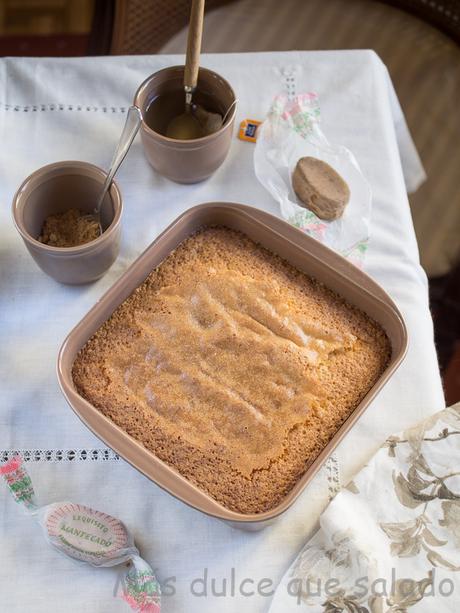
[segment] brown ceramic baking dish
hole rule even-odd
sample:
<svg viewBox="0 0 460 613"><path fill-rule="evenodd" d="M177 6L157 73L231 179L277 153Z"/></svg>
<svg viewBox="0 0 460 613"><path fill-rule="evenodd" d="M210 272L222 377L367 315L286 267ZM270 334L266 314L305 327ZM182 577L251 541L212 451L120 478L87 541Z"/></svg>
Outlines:
<svg viewBox="0 0 460 613"><path fill-rule="evenodd" d="M203 512L244 529L257 530L270 523L288 508L305 488L328 457L394 372L404 357L407 347L407 334L405 324L395 304L382 288L368 276L342 257L289 224L267 213L245 205L229 203L208 203L193 207L177 218L144 252L69 334L59 353L57 369L60 386L69 404L79 417L99 438L150 479L182 501ZM208 225L223 225L242 232L258 243L290 262L297 268L320 281L380 323L390 339L392 350L391 360L383 374L290 492L276 507L263 513L247 515L227 509L190 482L131 437L76 392L70 372L77 353L110 315L183 240L199 228Z"/></svg>

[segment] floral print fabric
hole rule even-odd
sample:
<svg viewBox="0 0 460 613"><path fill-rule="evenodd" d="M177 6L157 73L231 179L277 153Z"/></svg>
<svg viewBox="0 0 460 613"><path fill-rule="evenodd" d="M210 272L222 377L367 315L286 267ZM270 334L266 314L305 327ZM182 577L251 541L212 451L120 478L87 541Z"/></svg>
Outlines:
<svg viewBox="0 0 460 613"><path fill-rule="evenodd" d="M304 611L323 613L441 613L460 610L460 402L434 415L416 426L388 439L372 459L346 488L339 492L321 516L319 530L304 547L278 586L269 613L286 613L290 611Z"/></svg>

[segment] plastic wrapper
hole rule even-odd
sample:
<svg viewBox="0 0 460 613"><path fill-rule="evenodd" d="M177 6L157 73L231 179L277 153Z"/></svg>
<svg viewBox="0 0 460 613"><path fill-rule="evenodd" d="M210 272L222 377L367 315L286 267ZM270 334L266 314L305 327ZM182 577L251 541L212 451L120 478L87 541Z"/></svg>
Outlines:
<svg viewBox="0 0 460 613"><path fill-rule="evenodd" d="M254 155L255 174L261 183L279 203L282 217L289 222L359 265L362 263L368 245L372 197L370 186L363 175L353 154L346 147L329 142L320 127L320 110L316 93L299 94L291 98L286 95L277 96L274 100L266 120L258 129L257 139ZM306 155L321 159L330 165L345 179L350 189L350 200L342 217L334 221L326 221L319 218L311 211L301 206L293 190L291 177L298 160Z"/></svg>
<svg viewBox="0 0 460 613"><path fill-rule="evenodd" d="M82 505L71 502L57 502L41 507L37 504L32 482L19 456L16 456L0 467L0 473L4 478L13 497L39 524L48 543L61 553L81 563L86 563L96 567L106 567L129 563L122 581L123 588L121 596L133 610L148 613L160 613L160 587L149 564L141 558L132 537L123 523L114 517Z"/></svg>

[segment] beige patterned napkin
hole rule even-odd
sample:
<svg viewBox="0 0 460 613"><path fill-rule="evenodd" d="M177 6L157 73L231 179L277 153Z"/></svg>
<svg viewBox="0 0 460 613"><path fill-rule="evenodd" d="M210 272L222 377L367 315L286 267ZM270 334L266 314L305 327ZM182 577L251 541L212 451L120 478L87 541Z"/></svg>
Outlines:
<svg viewBox="0 0 460 613"><path fill-rule="evenodd" d="M320 529L304 547L278 586L270 608L270 613L302 611L329 613L396 613L413 612L440 613L460 610L460 403L438 413L398 435L390 437L350 484L335 497L320 518Z"/></svg>

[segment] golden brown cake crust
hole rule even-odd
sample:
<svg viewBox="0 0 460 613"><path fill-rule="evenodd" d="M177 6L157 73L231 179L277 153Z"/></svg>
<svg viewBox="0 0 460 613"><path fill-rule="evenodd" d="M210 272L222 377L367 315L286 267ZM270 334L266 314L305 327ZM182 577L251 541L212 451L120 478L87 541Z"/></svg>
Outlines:
<svg viewBox="0 0 460 613"><path fill-rule="evenodd" d="M390 357L390 343L380 326L329 290L240 233L221 227L205 228L183 242L113 314L80 351L73 366L73 378L78 392L139 442L227 508L244 513L259 513L275 507L287 494L382 373Z"/></svg>

